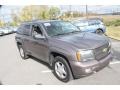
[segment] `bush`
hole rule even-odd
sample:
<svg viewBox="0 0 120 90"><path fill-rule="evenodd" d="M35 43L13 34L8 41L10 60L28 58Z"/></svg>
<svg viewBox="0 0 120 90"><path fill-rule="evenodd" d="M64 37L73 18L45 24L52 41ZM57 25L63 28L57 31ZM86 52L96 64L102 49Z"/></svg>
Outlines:
<svg viewBox="0 0 120 90"><path fill-rule="evenodd" d="M120 20L119 19L117 20L112 21L108 22L105 22L105 25L108 26L120 26Z"/></svg>

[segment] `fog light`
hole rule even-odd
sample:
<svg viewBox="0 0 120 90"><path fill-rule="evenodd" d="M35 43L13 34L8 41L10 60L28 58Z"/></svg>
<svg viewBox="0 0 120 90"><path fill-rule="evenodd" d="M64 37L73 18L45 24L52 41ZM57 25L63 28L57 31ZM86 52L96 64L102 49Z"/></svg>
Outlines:
<svg viewBox="0 0 120 90"><path fill-rule="evenodd" d="M93 71L89 68L87 69L85 69L86 74L87 73L91 73Z"/></svg>

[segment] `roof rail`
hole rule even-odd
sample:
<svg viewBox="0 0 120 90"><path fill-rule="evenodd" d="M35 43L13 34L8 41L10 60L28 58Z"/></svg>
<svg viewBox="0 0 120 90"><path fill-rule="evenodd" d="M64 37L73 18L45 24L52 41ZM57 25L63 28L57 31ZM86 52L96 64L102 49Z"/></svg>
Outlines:
<svg viewBox="0 0 120 90"><path fill-rule="evenodd" d="M24 21L22 23L30 22L39 21L42 19L34 19L36 20Z"/></svg>

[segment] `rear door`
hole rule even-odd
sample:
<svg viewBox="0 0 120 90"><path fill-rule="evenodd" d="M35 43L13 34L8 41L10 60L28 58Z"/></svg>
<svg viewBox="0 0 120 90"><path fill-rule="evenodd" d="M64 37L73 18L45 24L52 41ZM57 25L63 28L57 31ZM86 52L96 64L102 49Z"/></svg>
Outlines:
<svg viewBox="0 0 120 90"><path fill-rule="evenodd" d="M22 26L21 30L22 28L22 32L23 36L22 34L23 41L24 49L25 50L30 54L31 50L30 46L31 47L30 43L31 37L31 25L29 24L26 24L22 25Z"/></svg>
<svg viewBox="0 0 120 90"><path fill-rule="evenodd" d="M98 29L99 25L97 24L96 20L90 20L88 21L89 23L88 28L89 32L94 32Z"/></svg>

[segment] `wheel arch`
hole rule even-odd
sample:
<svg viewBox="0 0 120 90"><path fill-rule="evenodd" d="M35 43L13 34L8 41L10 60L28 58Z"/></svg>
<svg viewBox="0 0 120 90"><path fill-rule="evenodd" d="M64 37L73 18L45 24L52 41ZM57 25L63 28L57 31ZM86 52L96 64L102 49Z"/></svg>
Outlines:
<svg viewBox="0 0 120 90"><path fill-rule="evenodd" d="M74 75L70 64L68 58L64 55L58 52L54 52L54 51L50 53L50 57L52 54L54 58L57 56L63 57L65 59L69 66L71 71L72 76L74 77ZM49 60L50 60L50 59L49 58ZM52 60L52 62L53 62L53 61Z"/></svg>
<svg viewBox="0 0 120 90"><path fill-rule="evenodd" d="M97 30L95 31L100 30L103 32L103 29L102 28L97 28L99 29L95 29Z"/></svg>
<svg viewBox="0 0 120 90"><path fill-rule="evenodd" d="M17 45L22 45L22 43L21 42L17 42Z"/></svg>

